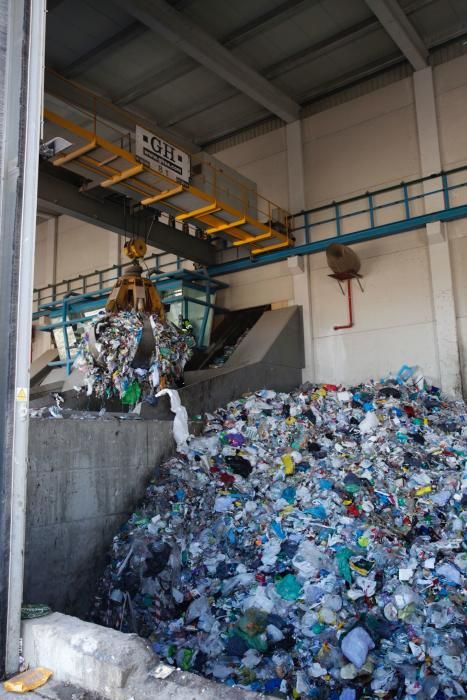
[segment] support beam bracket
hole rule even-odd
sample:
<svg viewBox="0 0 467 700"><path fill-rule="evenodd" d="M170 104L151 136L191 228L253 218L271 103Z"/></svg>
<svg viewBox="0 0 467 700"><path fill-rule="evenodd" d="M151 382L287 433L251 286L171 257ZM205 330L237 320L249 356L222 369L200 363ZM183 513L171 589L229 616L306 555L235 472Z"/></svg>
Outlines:
<svg viewBox="0 0 467 700"><path fill-rule="evenodd" d="M55 166L61 166L86 154L93 150L97 147L97 143L95 139L93 141L86 144L81 147L74 150L62 156L58 157L52 161Z"/></svg>
<svg viewBox="0 0 467 700"><path fill-rule="evenodd" d="M243 226L246 222L246 217L238 220L210 228L205 230L205 234L214 235L221 232L230 230L234 228Z"/></svg>
<svg viewBox="0 0 467 700"><path fill-rule="evenodd" d="M376 16L385 30L396 44L416 71L427 67L428 51L422 39L396 0L365 0L368 6Z"/></svg>
<svg viewBox="0 0 467 700"><path fill-rule="evenodd" d="M163 191L159 194L141 200L140 204L143 206L148 206L157 202L162 201L183 192L184 188L182 185L177 186L177 187Z"/></svg>
<svg viewBox="0 0 467 700"><path fill-rule="evenodd" d="M200 218L204 216L218 212L222 209L218 206L216 202L213 203L195 210L190 211L179 214L175 217L177 221L183 221L192 218Z"/></svg>
<svg viewBox="0 0 467 700"><path fill-rule="evenodd" d="M100 187L106 188L111 187L123 181L133 177L139 174L144 170L144 165L140 164L127 169L120 173L100 183Z"/></svg>

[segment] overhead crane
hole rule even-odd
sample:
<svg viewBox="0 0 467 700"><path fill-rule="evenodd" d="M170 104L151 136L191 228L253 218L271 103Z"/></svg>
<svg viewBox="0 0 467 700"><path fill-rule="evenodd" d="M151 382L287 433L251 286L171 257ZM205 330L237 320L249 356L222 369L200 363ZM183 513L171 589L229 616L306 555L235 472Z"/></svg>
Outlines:
<svg viewBox="0 0 467 700"><path fill-rule="evenodd" d="M295 243L290 231L290 214L259 195L237 185L237 190L240 194L232 205L232 193L228 197L225 190L225 175L212 167L208 191L195 187L186 172L183 161L189 155L178 152L180 175L161 165L165 161L162 156L158 165L132 151L132 138L128 136L128 148L117 145L97 134L96 125L93 132L48 109L44 109L44 121L54 125L55 135L66 139L69 146L50 159L53 165L71 170L92 181L81 188L86 191L96 187L113 189L128 195L142 208L159 204L179 222L195 222L207 238L215 236L228 237L234 247L248 247L251 257L291 246ZM175 148L153 136L155 140L174 152ZM143 138L148 142L148 137L143 134Z"/></svg>

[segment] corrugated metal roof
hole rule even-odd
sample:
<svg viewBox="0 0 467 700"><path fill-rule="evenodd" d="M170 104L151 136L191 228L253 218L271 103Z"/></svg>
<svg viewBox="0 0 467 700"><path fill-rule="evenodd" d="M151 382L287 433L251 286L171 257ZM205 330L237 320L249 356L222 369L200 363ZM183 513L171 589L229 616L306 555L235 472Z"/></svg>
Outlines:
<svg viewBox="0 0 467 700"><path fill-rule="evenodd" d="M114 0L56 0L48 13L46 63L58 72L131 112L179 134L201 144L213 141L265 120L281 123L264 105L240 92L211 68L203 67L167 38L153 32L132 16L132 2L126 7ZM283 94L303 105L405 60L400 51L370 11L364 0L180 0L170 0L169 4L189 21L193 22L226 47L233 55L281 90ZM427 46L432 46L467 31L467 2L463 0L401 0L400 4Z"/></svg>

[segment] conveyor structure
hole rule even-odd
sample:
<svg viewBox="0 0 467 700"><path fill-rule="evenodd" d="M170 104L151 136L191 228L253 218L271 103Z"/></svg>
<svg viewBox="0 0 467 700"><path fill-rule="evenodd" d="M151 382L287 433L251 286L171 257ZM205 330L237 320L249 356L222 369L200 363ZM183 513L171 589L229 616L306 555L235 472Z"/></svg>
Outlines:
<svg viewBox="0 0 467 700"><path fill-rule="evenodd" d="M209 179L204 190L194 186L185 175L183 181L164 167L151 163L152 167L134 152L136 140L130 133L117 145L98 135L96 120L94 133L46 108L44 116L46 126L55 139L65 139L68 145L56 155L50 159L53 164L81 175L89 181L82 186L82 191L89 191L95 188L111 189L130 196L136 206L147 207L154 206L171 214L176 221L195 224L208 239L217 236L225 238L235 247L246 247L252 256L291 246L294 242L290 232L290 214L254 192L255 205L252 212L252 192L234 182L230 189L224 176L211 165ZM237 193L232 204L232 189ZM185 154L178 155L181 160Z"/></svg>

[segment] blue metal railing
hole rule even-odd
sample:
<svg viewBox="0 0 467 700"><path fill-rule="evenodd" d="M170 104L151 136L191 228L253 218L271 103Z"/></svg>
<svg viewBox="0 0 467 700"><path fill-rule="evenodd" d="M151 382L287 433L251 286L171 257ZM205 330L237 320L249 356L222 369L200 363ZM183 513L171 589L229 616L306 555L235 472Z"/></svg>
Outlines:
<svg viewBox="0 0 467 700"><path fill-rule="evenodd" d="M428 210L441 212L456 208L452 206L450 193L462 190L467 187L467 165L458 168L434 174L430 176L407 181L328 204L294 215L293 231L297 233L307 229L309 241L311 240L310 231L330 224L334 229L334 237L357 232L344 229L355 217L364 217L367 220L358 222L358 231L376 229L379 225L404 224L426 212L414 212L416 203L425 204ZM463 201L456 204L467 205L467 191L462 196ZM453 182L454 178L462 174L465 178L460 182ZM382 214L387 214L391 221L381 221ZM388 201L384 200L392 193L396 196ZM324 216L328 211L330 216ZM394 212L388 213L391 208Z"/></svg>
<svg viewBox="0 0 467 700"><path fill-rule="evenodd" d="M177 265L178 269L174 271L157 274L153 272L149 277L156 285L162 296L163 302L168 304L182 302L184 317L189 318L189 304L199 305L204 308L204 312L199 332L196 338L198 347L203 347L203 342L211 310L226 312L225 308L213 303L210 297L219 289L228 288L227 284L210 278L205 272L186 270ZM69 376L78 350L69 346L68 328L90 321L105 304L112 287L103 287L80 294L65 295L62 299L42 304L33 315L34 320L46 317L59 320L52 323L36 326L37 331L51 332L59 328L63 331L65 358L47 363L52 367L66 367L66 371ZM204 293L204 299L198 299L185 293L185 289ZM175 296L174 291L182 289L182 293ZM95 314L85 313L96 310ZM99 274L98 270L93 275Z"/></svg>
<svg viewBox="0 0 467 700"><path fill-rule="evenodd" d="M211 266L207 270L212 277L276 262L292 256L312 254L323 251L333 242L351 244L417 229L433 221L448 221L467 217L467 164L460 167L386 187L300 212L293 216L292 230L296 240L296 246L281 249L250 258L246 257Z"/></svg>
<svg viewBox="0 0 467 700"><path fill-rule="evenodd" d="M98 290L106 288L112 289L114 282L121 276L123 269L133 263L129 262L112 265L107 268L96 270L87 274L83 274L38 288L33 289L33 302L37 309L44 308L47 301L51 303L62 298L68 293L84 294L93 289ZM152 268L154 273L160 273L167 268L181 269L184 259L168 253L156 253L143 259L143 264Z"/></svg>

